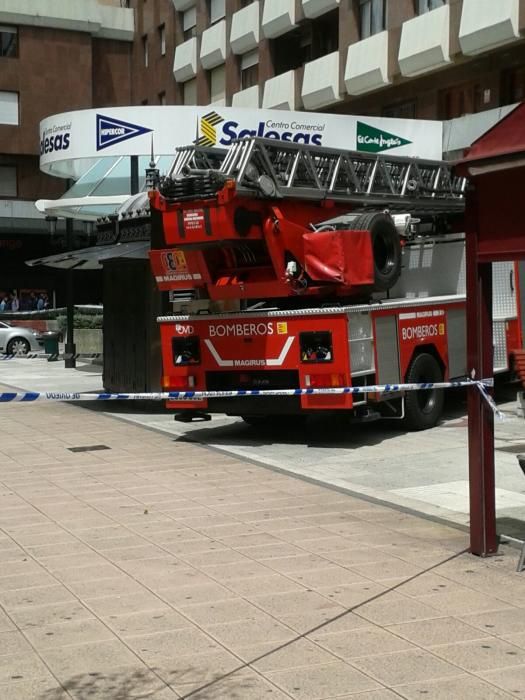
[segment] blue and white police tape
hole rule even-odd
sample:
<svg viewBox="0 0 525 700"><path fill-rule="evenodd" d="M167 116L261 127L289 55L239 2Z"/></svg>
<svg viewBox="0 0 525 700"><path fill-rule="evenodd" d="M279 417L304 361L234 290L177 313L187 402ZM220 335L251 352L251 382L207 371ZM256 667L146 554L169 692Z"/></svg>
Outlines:
<svg viewBox="0 0 525 700"><path fill-rule="evenodd" d="M43 401L114 401L118 400L163 401L195 401L218 398L254 397L261 396L287 396L338 395L344 394L353 395L376 393L389 394L405 391L425 391L436 389L475 387L479 390L498 418L504 419L504 415L498 408L487 390L495 384L493 379L478 380L465 380L448 382L391 384L348 387L305 388L289 389L246 389L215 391L179 391L136 393L90 393L50 391L38 392L6 392L0 393L0 403L16 401L28 403Z"/></svg>
<svg viewBox="0 0 525 700"><path fill-rule="evenodd" d="M0 355L0 361L4 361L16 359L51 359L55 360L62 359L97 359L102 357L104 353L54 353L32 352L22 353L7 355Z"/></svg>

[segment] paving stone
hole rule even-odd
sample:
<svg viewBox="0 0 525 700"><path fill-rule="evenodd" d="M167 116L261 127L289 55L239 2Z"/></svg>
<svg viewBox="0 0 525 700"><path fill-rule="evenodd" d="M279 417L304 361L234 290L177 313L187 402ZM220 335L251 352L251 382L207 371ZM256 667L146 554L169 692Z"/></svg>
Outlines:
<svg viewBox="0 0 525 700"><path fill-rule="evenodd" d="M159 588L158 593L159 597L167 601L177 607L181 607L194 604L205 603L210 603L236 597L234 592L212 580L208 582L204 583L189 584L166 588Z"/></svg>
<svg viewBox="0 0 525 700"><path fill-rule="evenodd" d="M153 667L155 672L168 683L174 687L182 686L185 691L189 690L189 684L195 684L202 685L212 680L217 679L236 670L243 670L244 664L237 657L218 646L217 649L204 653L178 654L168 658L163 657L154 660Z"/></svg>
<svg viewBox="0 0 525 700"><path fill-rule="evenodd" d="M75 599L65 602L52 603L44 605L34 605L27 607L15 608L11 613L12 618L21 629L32 628L39 628L51 624L65 622L85 620L93 617L93 613Z"/></svg>
<svg viewBox="0 0 525 700"><path fill-rule="evenodd" d="M298 592L305 591L305 587L289 578L276 573L269 573L269 575L259 576L251 578L227 580L226 585L238 594L251 600L260 595L262 591L267 594L275 593L275 594L291 592Z"/></svg>
<svg viewBox="0 0 525 700"><path fill-rule="evenodd" d="M497 638L492 638L433 647L433 653L454 663L458 666L472 672L481 672L487 670L521 665L525 663L525 650Z"/></svg>
<svg viewBox="0 0 525 700"><path fill-rule="evenodd" d="M240 598L230 598L232 599L201 604L182 605L178 608L196 624L203 627L207 627L211 624L240 621L241 620L256 619L260 616L261 612L258 608L245 601Z"/></svg>
<svg viewBox="0 0 525 700"><path fill-rule="evenodd" d="M207 635L196 627L192 626L184 629L173 630L144 635L139 635L127 638L127 644L145 661L152 666L162 662L172 661L180 656L189 656L211 652L220 649L220 645Z"/></svg>
<svg viewBox="0 0 525 700"><path fill-rule="evenodd" d="M352 660L352 665L384 684L390 687L407 683L450 677L460 675L462 671L457 667L444 661L423 650L417 649L386 654L356 658Z"/></svg>
<svg viewBox="0 0 525 700"><path fill-rule="evenodd" d="M27 652L32 653L31 647L22 633L14 629L12 631L0 632L0 656L17 654L21 655Z"/></svg>
<svg viewBox="0 0 525 700"><path fill-rule="evenodd" d="M70 602L75 600L73 594L65 587L57 583L53 585L20 589L16 590L7 591L0 593L0 602L8 611L12 611L17 608L32 606L38 606L53 603L57 603Z"/></svg>
<svg viewBox="0 0 525 700"><path fill-rule="evenodd" d="M256 674L246 670L221 679L204 684L200 683L188 685L176 686L176 690L184 697L191 697L191 700L206 700L224 698L230 700L259 700L264 697L273 700L284 700L289 699L289 695L283 693L273 685Z"/></svg>
<svg viewBox="0 0 525 700"><path fill-rule="evenodd" d="M42 679L49 678L48 670L40 658L32 651L32 650L23 654L18 653L5 655L0 656L0 684L7 683L13 681L25 681L33 679Z"/></svg>
<svg viewBox="0 0 525 700"><path fill-rule="evenodd" d="M252 619L220 624L216 624L207 626L207 632L225 646L229 649L234 651L238 649L249 645L260 644L266 642L280 642L290 640L296 636L294 632L290 629L281 624L270 616L260 613L256 619Z"/></svg>
<svg viewBox="0 0 525 700"><path fill-rule="evenodd" d="M159 598L148 591L143 589L136 593L127 593L112 595L90 599L86 603L93 612L105 619L109 616L158 609L163 603Z"/></svg>
<svg viewBox="0 0 525 700"><path fill-rule="evenodd" d="M523 632L525 629L525 609L513 607L497 611L465 615L460 618L463 622L468 624L481 630L487 634L501 636Z"/></svg>
<svg viewBox="0 0 525 700"><path fill-rule="evenodd" d="M313 666L307 669L303 668L267 673L266 676L294 698L298 700L317 700L341 695L350 691L357 692L361 691L379 689L379 684L366 675L342 662Z"/></svg>
<svg viewBox="0 0 525 700"><path fill-rule="evenodd" d="M346 660L350 659L379 654L409 650L416 647L388 631L372 626L353 629L350 635L347 631L317 637L317 642L332 653Z"/></svg>
<svg viewBox="0 0 525 700"><path fill-rule="evenodd" d="M427 620L423 620L388 626L388 630L422 647L431 647L436 645L480 639L487 637L489 638L493 631L477 629L457 619L450 617L446 617Z"/></svg>
<svg viewBox="0 0 525 700"><path fill-rule="evenodd" d="M154 698L154 700L173 700L179 696L161 679L142 665L137 664L133 666L118 667L110 671L77 674L63 682L69 696L77 700L116 700L138 700L144 698Z"/></svg>
<svg viewBox="0 0 525 700"><path fill-rule="evenodd" d="M274 671L305 667L338 661L336 657L328 651L305 639L296 639L289 643L267 643L248 647L237 650L237 654L248 664L254 668L264 673Z"/></svg>
<svg viewBox="0 0 525 700"><path fill-rule="evenodd" d="M441 613L435 608L412 599L405 598L395 593L389 593L368 603L361 605L357 610L358 614L364 618L378 625L389 625L397 623L414 621L420 619L428 619L446 616L445 613Z"/></svg>
<svg viewBox="0 0 525 700"><path fill-rule="evenodd" d="M56 649L48 648L41 650L42 655L51 670L61 681L65 681L76 675L83 674L89 674L110 673L120 666L130 666L138 663L137 657L118 640L108 640L61 647Z"/></svg>
<svg viewBox="0 0 525 700"><path fill-rule="evenodd" d="M525 686L525 665L521 665L497 670L479 672L479 675L488 682L507 692L514 697L523 698Z"/></svg>
<svg viewBox="0 0 525 700"><path fill-rule="evenodd" d="M49 675L25 681L21 680L11 680L6 683L0 683L0 697L4 700L67 700L70 698L50 673Z"/></svg>
<svg viewBox="0 0 525 700"><path fill-rule="evenodd" d="M488 683L468 675L464 675L449 679L442 679L434 681L424 681L402 686L395 686L394 691L407 700L419 700L423 697L427 697L433 700L450 700L456 698L463 700L508 700L509 696Z"/></svg>
<svg viewBox="0 0 525 700"><path fill-rule="evenodd" d="M93 618L89 618L77 621L69 621L36 627L26 627L25 633L35 648L39 650L46 649L53 649L57 647L90 643L99 641L114 640L115 636L103 623Z"/></svg>
<svg viewBox="0 0 525 700"><path fill-rule="evenodd" d="M191 626L191 623L184 617L167 606L156 609L133 613L125 615L112 615L106 618L107 623L115 632L119 636L123 638L145 634L151 634L164 631L180 629Z"/></svg>

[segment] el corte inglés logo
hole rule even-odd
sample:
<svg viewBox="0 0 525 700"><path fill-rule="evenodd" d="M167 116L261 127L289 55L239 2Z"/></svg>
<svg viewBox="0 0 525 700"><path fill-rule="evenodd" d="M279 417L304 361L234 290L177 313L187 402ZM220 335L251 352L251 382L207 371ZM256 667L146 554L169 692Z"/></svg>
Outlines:
<svg viewBox="0 0 525 700"><path fill-rule="evenodd" d="M413 143L408 140L359 121L357 121L357 131L356 138L357 150L362 151L376 153L406 145Z"/></svg>
<svg viewBox="0 0 525 700"><path fill-rule="evenodd" d="M97 114L96 117L96 147L98 151L129 139L152 131L152 129L123 121L118 119Z"/></svg>

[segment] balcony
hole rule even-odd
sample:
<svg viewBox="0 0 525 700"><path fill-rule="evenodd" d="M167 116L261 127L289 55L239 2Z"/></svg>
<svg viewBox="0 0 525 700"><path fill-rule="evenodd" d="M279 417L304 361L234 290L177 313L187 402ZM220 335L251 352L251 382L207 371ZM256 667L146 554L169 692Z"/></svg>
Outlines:
<svg viewBox="0 0 525 700"><path fill-rule="evenodd" d="M260 104L259 90L259 86L256 85L233 94L232 97L232 107L253 108L259 108Z"/></svg>
<svg viewBox="0 0 525 700"><path fill-rule="evenodd" d="M257 48L259 43L259 3L258 0L233 14L230 33L230 43L233 54L242 54Z"/></svg>
<svg viewBox="0 0 525 700"><path fill-rule="evenodd" d="M509 43L514 42L520 39L519 26L519 0L497 0L499 2L474 0L464 0L462 10L459 34L459 42L463 53L467 55L475 55Z"/></svg>
<svg viewBox="0 0 525 700"><path fill-rule="evenodd" d="M187 10L196 5L196 0L172 0L174 7L177 12L183 12Z"/></svg>
<svg viewBox="0 0 525 700"><path fill-rule="evenodd" d="M424 74L443 67L450 64L450 8L447 4L403 23L402 27L399 54L399 63L401 74L408 77Z"/></svg>
<svg viewBox="0 0 525 700"><path fill-rule="evenodd" d="M296 98L296 82L295 71L292 70L265 81L262 107L268 109L286 109L293 110L299 108Z"/></svg>
<svg viewBox="0 0 525 700"><path fill-rule="evenodd" d="M310 19L316 18L325 13L339 7L340 0L302 0L302 6L305 16Z"/></svg>
<svg viewBox="0 0 525 700"><path fill-rule="evenodd" d="M303 103L305 109L318 109L341 101L339 82L339 52L337 51L305 64L301 95Z"/></svg>
<svg viewBox="0 0 525 700"><path fill-rule="evenodd" d="M389 31L383 31L349 46L344 77L346 89L350 95L361 95L382 88L391 83L389 72Z"/></svg>
<svg viewBox="0 0 525 700"><path fill-rule="evenodd" d="M197 70L197 38L194 37L176 47L174 57L173 70L173 74L177 82L185 82L195 77Z"/></svg>
<svg viewBox="0 0 525 700"><path fill-rule="evenodd" d="M204 31L202 35L201 44L200 59L202 66L205 70L209 70L225 62L226 58L226 20L221 20Z"/></svg>
<svg viewBox="0 0 525 700"><path fill-rule="evenodd" d="M275 38L295 28L295 0L265 0L264 5L262 21L262 27L265 37L270 38Z"/></svg>

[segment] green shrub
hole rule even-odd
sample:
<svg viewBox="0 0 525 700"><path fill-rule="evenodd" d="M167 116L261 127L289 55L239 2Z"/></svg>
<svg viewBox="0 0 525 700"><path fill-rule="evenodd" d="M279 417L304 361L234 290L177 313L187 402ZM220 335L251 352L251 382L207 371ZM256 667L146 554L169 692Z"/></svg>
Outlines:
<svg viewBox="0 0 525 700"><path fill-rule="evenodd" d="M74 329L103 329L103 315L74 314ZM57 319L60 331L65 334L67 326L67 317L64 315L59 315Z"/></svg>

